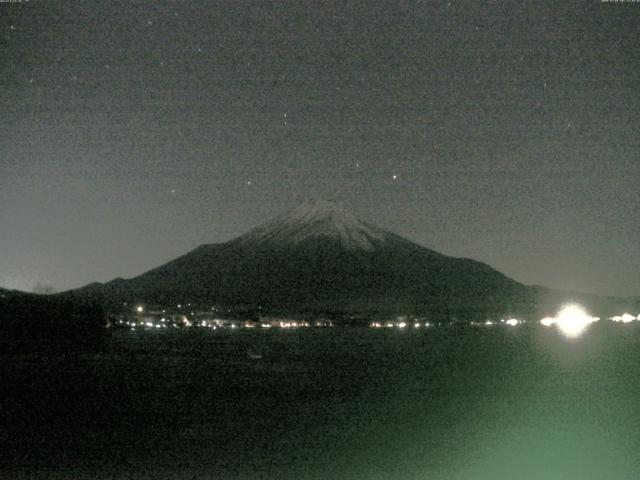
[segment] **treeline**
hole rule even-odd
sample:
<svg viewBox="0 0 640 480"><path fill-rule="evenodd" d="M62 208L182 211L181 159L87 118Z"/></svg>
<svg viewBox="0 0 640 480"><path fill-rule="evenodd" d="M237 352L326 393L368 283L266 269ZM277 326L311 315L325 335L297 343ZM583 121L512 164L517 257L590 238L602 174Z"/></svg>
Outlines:
<svg viewBox="0 0 640 480"><path fill-rule="evenodd" d="M35 348L75 349L93 348L103 340L106 334L104 310L100 302L81 301L58 295L37 295L3 291L0 295L0 340L3 350L10 351L31 350Z"/></svg>

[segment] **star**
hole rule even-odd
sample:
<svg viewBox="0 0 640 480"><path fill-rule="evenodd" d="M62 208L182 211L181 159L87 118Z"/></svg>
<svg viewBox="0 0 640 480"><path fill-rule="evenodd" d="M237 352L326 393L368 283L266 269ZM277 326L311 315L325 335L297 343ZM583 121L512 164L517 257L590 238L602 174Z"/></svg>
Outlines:
<svg viewBox="0 0 640 480"><path fill-rule="evenodd" d="M395 174L391 177L395 180L397 180L398 176Z"/></svg>
<svg viewBox="0 0 640 480"><path fill-rule="evenodd" d="M252 181L248 180L250 181L247 181L247 185L251 186L252 185Z"/></svg>

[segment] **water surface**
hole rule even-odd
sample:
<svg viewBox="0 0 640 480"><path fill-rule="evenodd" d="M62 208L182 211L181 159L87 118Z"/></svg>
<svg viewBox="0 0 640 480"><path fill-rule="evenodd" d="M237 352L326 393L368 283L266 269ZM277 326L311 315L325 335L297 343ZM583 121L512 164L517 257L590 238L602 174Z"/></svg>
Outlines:
<svg viewBox="0 0 640 480"><path fill-rule="evenodd" d="M538 326L442 328L400 331L349 328L254 331L208 331L116 332L99 351L65 354L1 354L0 475L4 478L95 479L295 479L581 479L634 479L640 471L640 328L635 325L594 325L584 336L570 341L554 330Z"/></svg>

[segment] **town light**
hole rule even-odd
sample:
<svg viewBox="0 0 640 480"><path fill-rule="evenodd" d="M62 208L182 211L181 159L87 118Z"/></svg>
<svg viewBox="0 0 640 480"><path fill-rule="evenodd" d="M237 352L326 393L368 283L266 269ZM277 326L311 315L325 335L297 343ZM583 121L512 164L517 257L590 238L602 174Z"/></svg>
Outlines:
<svg viewBox="0 0 640 480"><path fill-rule="evenodd" d="M586 313L586 312L582 307L572 304L564 307L557 315L555 319L555 323L564 335L568 337L573 338L580 336L591 323L597 320Z"/></svg>
<svg viewBox="0 0 640 480"><path fill-rule="evenodd" d="M546 317L542 319L541 318L540 322L543 326L548 327L554 324L555 323L555 319L551 317Z"/></svg>
<svg viewBox="0 0 640 480"><path fill-rule="evenodd" d="M613 322L629 323L636 320L636 316L635 318L632 314L624 313L623 315L611 317L610 320L615 321Z"/></svg>

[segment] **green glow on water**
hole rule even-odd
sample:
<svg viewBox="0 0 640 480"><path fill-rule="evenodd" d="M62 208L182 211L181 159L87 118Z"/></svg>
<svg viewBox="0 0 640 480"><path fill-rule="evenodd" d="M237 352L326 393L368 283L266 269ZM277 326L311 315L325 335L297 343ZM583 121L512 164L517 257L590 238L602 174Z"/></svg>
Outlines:
<svg viewBox="0 0 640 480"><path fill-rule="evenodd" d="M344 479L525 480L633 480L640 471L640 380L640 326L600 322L590 326L579 338L567 338L556 329L538 325L513 328L419 329L341 329L257 332L240 330L227 334L168 331L165 335L124 332L114 337L101 354L39 360L32 358L1 363L5 388L1 403L11 420L2 430L16 452L14 469L2 478L26 478L37 467L43 478L132 478Z"/></svg>

